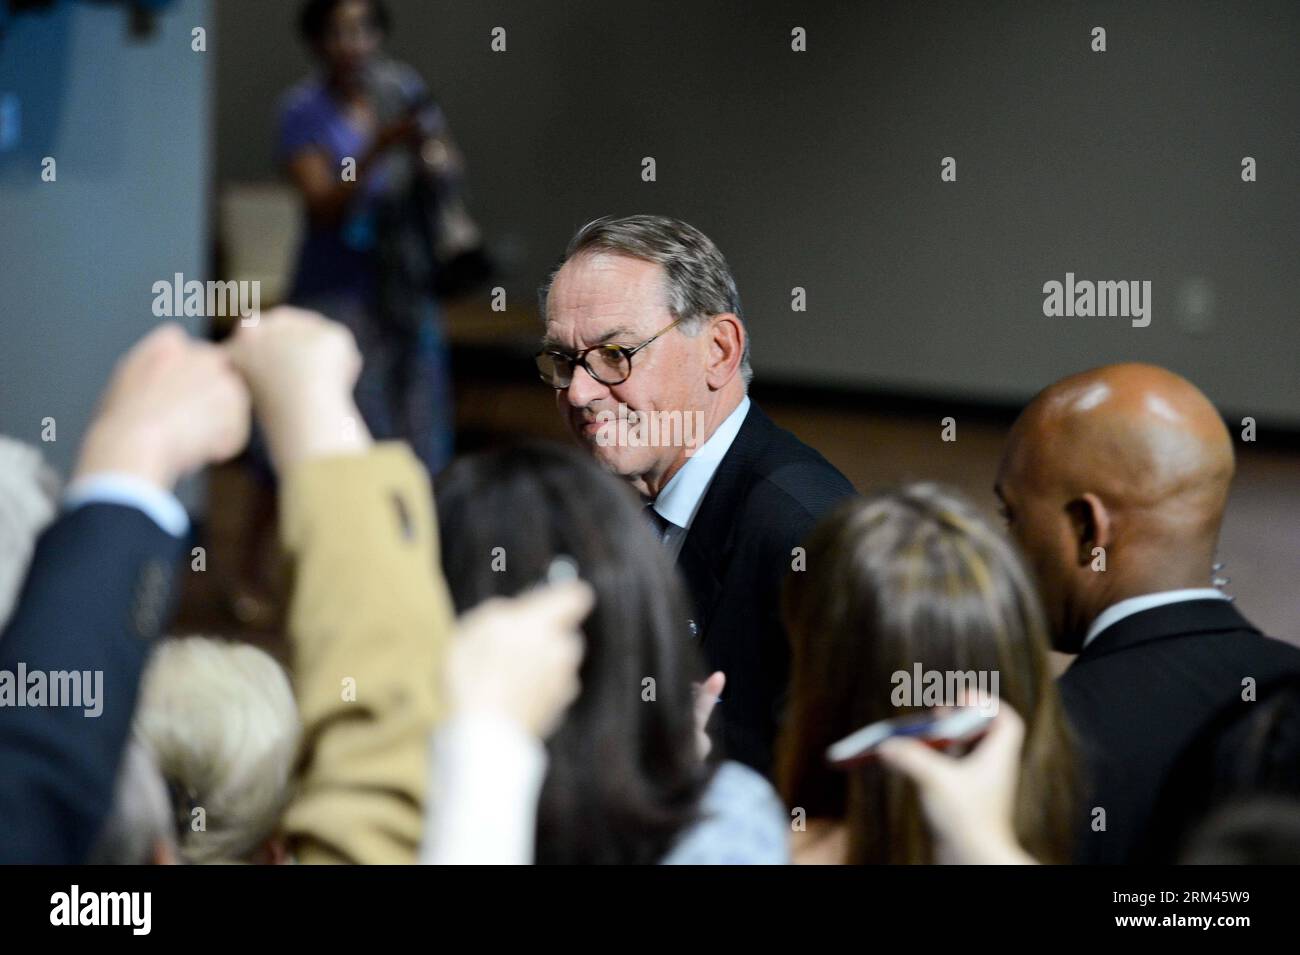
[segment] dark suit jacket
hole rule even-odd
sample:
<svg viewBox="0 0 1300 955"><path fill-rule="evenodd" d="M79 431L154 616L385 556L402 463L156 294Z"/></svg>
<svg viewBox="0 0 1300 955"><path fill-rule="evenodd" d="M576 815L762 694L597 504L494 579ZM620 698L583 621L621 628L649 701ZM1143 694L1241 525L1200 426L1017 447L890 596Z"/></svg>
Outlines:
<svg viewBox="0 0 1300 955"><path fill-rule="evenodd" d="M739 431L719 465L689 529L677 560L694 604L693 625L710 670L724 670L727 683L714 715L724 754L766 774L771 771L772 749L789 675L789 647L779 613L781 584L793 561L792 549L799 545L820 517L855 491L849 481L815 451L775 424L753 403Z"/></svg>
<svg viewBox="0 0 1300 955"><path fill-rule="evenodd" d="M1181 812L1178 795L1166 785L1184 753L1225 706L1242 698L1244 679L1252 677L1259 688L1300 671L1300 649L1262 635L1229 602L1211 599L1181 602L1147 610L1119 620L1089 643L1058 681L1067 715L1078 737L1086 775L1085 795L1075 857L1081 863L1123 863L1173 861L1159 856L1152 839L1163 813ZM1093 831L1094 808L1105 809L1105 831ZM1162 809L1163 800L1176 801Z"/></svg>
<svg viewBox="0 0 1300 955"><path fill-rule="evenodd" d="M133 507L89 503L58 519L41 537L15 611L0 638L0 669L17 676L20 661L28 671L102 671L102 713L89 718L81 707L0 707L0 863L84 863L111 806L117 769L130 730L139 681L151 645L160 632L170 607L173 569L184 544Z"/></svg>

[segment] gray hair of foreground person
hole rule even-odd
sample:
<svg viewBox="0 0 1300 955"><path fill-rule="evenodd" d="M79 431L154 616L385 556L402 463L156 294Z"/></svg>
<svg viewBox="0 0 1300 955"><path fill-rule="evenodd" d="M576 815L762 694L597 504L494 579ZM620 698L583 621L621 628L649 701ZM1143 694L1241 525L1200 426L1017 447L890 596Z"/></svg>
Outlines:
<svg viewBox="0 0 1300 955"><path fill-rule="evenodd" d="M200 636L169 638L159 645L144 675L135 721L136 732L154 754L170 792L181 859L188 863L246 863L278 861L282 854L277 828L290 796L293 767L302 727L290 683L284 669L266 652L252 645Z"/></svg>
<svg viewBox="0 0 1300 955"><path fill-rule="evenodd" d="M118 865L173 864L178 860L173 812L165 783L147 746L137 738L132 738L125 748L116 781L113 806L88 860L89 865Z"/></svg>
<svg viewBox="0 0 1300 955"><path fill-rule="evenodd" d="M44 461L39 449L0 434L0 629L8 621L27 573L39 533L56 517L61 483L57 475Z"/></svg>

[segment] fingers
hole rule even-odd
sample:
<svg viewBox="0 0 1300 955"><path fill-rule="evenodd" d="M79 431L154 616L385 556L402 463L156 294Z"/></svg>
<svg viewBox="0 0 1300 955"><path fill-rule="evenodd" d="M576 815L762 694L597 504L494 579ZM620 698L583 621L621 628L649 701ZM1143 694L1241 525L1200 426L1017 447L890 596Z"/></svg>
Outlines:
<svg viewBox="0 0 1300 955"><path fill-rule="evenodd" d="M211 391L209 402L215 427L207 464L227 461L241 452L247 444L251 429L251 401L247 387L226 352L217 346L203 342L196 345L201 350L203 374L210 375Z"/></svg>
<svg viewBox="0 0 1300 955"><path fill-rule="evenodd" d="M462 623L471 623L488 618L502 620L520 628L524 634L560 632L576 632L594 605L595 595L591 585L577 577L559 582L542 584L532 590L514 597L495 596L487 599L463 614ZM469 635L475 632L476 628L463 626L461 631Z"/></svg>
<svg viewBox="0 0 1300 955"><path fill-rule="evenodd" d="M362 359L350 330L318 313L283 305L267 312L256 326L241 327L224 346L231 362L247 383L276 468L282 474L304 459L360 453L371 445L371 437L353 399L353 391L361 369Z"/></svg>
<svg viewBox="0 0 1300 955"><path fill-rule="evenodd" d="M577 695L577 671L585 649L580 627L594 604L594 592L590 585L578 578L564 581L545 585L516 599L511 611L519 625L524 626L535 639L544 639L548 646L552 664L556 671L572 675L572 683L565 706Z"/></svg>
<svg viewBox="0 0 1300 955"><path fill-rule="evenodd" d="M934 786L949 768L953 761L952 757L940 754L914 739L902 737L893 737L883 742L876 751L881 762L893 769L901 772L922 787Z"/></svg>
<svg viewBox="0 0 1300 955"><path fill-rule="evenodd" d="M725 685L725 674L721 671L716 671L695 688L694 712L697 727L703 731Z"/></svg>
<svg viewBox="0 0 1300 955"><path fill-rule="evenodd" d="M283 334L283 326L296 324L307 317L316 314L288 306L279 306L265 312L257 324L246 326L240 324L222 346L242 373L249 376L258 369L258 360L268 336L273 339Z"/></svg>
<svg viewBox="0 0 1300 955"><path fill-rule="evenodd" d="M703 683L694 686L694 717L697 740L697 752L701 760L706 758L712 749L712 742L706 730L711 713L718 700L725 683L725 674L721 671L715 671Z"/></svg>
<svg viewBox="0 0 1300 955"><path fill-rule="evenodd" d="M574 578L554 583L545 584L515 599L518 610L521 614L533 615L557 629L576 630L590 612L594 604L595 597L593 588L582 579Z"/></svg>
<svg viewBox="0 0 1300 955"><path fill-rule="evenodd" d="M83 442L76 472L78 476L112 471L132 475L169 491L180 477L207 465L228 459L243 450L249 434L249 400L247 390L224 350L205 341L192 339L179 324L169 322L150 331L118 362Z"/></svg>
<svg viewBox="0 0 1300 955"><path fill-rule="evenodd" d="M256 326L238 327L233 335L220 345L234 369L243 377L250 389L255 389L258 384L258 359L265 326L270 320L275 310L262 315L262 319Z"/></svg>
<svg viewBox="0 0 1300 955"><path fill-rule="evenodd" d="M877 754L883 763L907 775L921 785L933 785L962 765L973 771L975 767L1014 767L1018 765L1024 737L1024 722L1017 712L1005 703L1001 703L987 734L971 753L960 759L936 751L913 739L902 737L894 737L883 742L877 749Z"/></svg>
<svg viewBox="0 0 1300 955"><path fill-rule="evenodd" d="M141 338L129 354L149 360L171 353L175 353L181 350L192 340L182 326L173 320L160 325Z"/></svg>
<svg viewBox="0 0 1300 955"><path fill-rule="evenodd" d="M1018 764L1023 745L1025 729L1024 721L1012 707L1004 702L1000 702L997 715L992 722L988 732L971 757L987 761L1014 765Z"/></svg>
<svg viewBox="0 0 1300 955"><path fill-rule="evenodd" d="M515 598L491 598L462 615L448 662L449 688L454 713L491 713L514 720L540 739L550 734L580 691L579 670L585 648L580 626L594 604L594 593L589 583L573 579L542 586Z"/></svg>
<svg viewBox="0 0 1300 955"><path fill-rule="evenodd" d="M522 619L541 631L553 634L546 642L550 661L542 668L543 672L563 675L563 683L555 713L547 719L540 721L539 730L545 735L553 726L555 721L579 695L581 687L578 673L585 651L585 643L580 627L594 605L594 591L589 584L579 579L570 579L545 586L522 597L518 609Z"/></svg>
<svg viewBox="0 0 1300 955"><path fill-rule="evenodd" d="M578 674L585 651L585 645L581 635L575 629L564 633L549 643L551 659L550 664L542 668L543 672L556 674L561 681L554 712L538 722L538 729L541 735L548 735L557 720L580 695L581 683Z"/></svg>
<svg viewBox="0 0 1300 955"><path fill-rule="evenodd" d="M152 330L136 342L118 362L111 377L108 394L102 397L110 397L112 389L122 387L123 383L136 381L154 371L157 367L175 359L190 343L189 336L177 322L166 322Z"/></svg>

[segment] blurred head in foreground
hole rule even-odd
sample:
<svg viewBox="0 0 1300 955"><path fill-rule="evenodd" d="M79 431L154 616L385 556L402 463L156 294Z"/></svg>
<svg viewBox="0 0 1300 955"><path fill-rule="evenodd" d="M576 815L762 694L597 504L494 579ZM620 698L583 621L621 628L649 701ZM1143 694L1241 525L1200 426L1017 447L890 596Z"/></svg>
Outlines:
<svg viewBox="0 0 1300 955"><path fill-rule="evenodd" d="M1029 853L1044 861L1064 861L1068 854L1074 774L1072 751L1049 665L1046 626L1033 584L1015 551L964 499L925 483L847 503L822 521L806 542L806 570L787 576L783 609L793 653L790 702L777 754L777 782L788 807L803 807L808 817L840 824L848 863L928 863L934 861L932 846L913 784L874 761L846 771L827 765L826 749L834 742L871 723L919 711L911 695L898 696L902 672L910 679L917 670L987 675L987 687L996 673L998 695L1023 715L1026 728L1016 815L1017 834Z"/></svg>
<svg viewBox="0 0 1300 955"><path fill-rule="evenodd" d="M292 690L282 667L265 652L253 646L197 636L167 639L156 650L145 673L135 719L136 733L153 753L170 793L179 854L186 863L278 862L284 854L276 831L289 795L290 780L300 733L300 723Z"/></svg>
<svg viewBox="0 0 1300 955"><path fill-rule="evenodd" d="M551 761L538 806L537 863L657 863L679 833L693 820L711 769L699 761L695 738L691 681L702 676L684 625L688 616L675 572L654 537L631 491L577 450L554 445L532 444L461 458L438 478L437 497L443 567L458 612L496 595L514 595L543 580L554 557L567 555L596 592L596 604L584 626L586 650L580 672L581 694L547 745Z"/></svg>
<svg viewBox="0 0 1300 955"><path fill-rule="evenodd" d="M175 823L166 786L150 751L138 738L131 738L124 750L115 786L113 806L87 862L96 865L133 865L176 864L179 860L176 842Z"/></svg>

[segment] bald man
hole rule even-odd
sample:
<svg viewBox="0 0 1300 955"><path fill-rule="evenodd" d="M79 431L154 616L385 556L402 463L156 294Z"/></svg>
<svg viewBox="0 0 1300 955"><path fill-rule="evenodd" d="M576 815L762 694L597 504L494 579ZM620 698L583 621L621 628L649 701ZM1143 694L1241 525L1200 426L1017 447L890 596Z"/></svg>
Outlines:
<svg viewBox="0 0 1300 955"><path fill-rule="evenodd" d="M1089 782L1081 812L1076 861L1099 863L1163 861L1151 835L1163 812L1175 810L1160 793L1181 754L1223 708L1265 694L1268 684L1300 672L1300 650L1262 635L1212 583L1216 546L1234 468L1233 443L1218 412L1196 386L1163 368L1142 364L1116 364L1081 373L1055 383L1036 396L1013 425L995 487L1009 528L1037 573L1056 649L1078 655L1059 683L1068 716L1078 735Z"/></svg>

